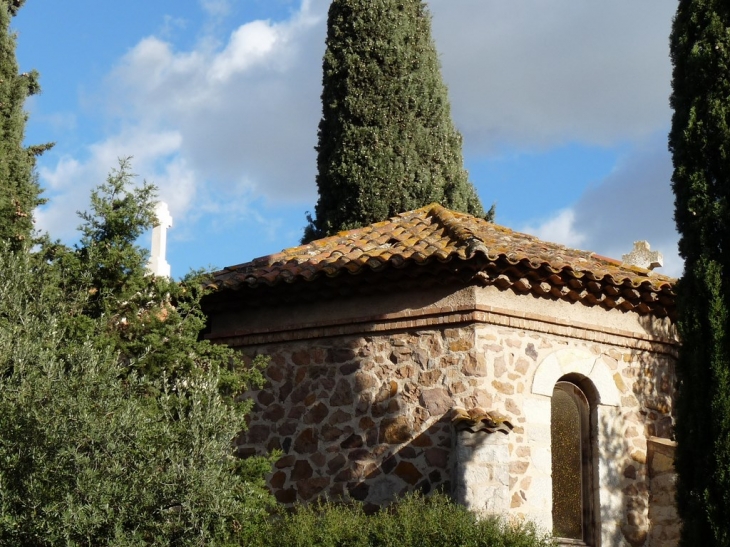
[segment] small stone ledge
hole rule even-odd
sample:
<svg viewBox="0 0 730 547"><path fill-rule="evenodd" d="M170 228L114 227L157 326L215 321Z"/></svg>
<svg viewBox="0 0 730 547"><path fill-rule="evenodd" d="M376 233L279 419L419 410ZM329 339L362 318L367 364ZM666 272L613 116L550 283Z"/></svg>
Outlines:
<svg viewBox="0 0 730 547"><path fill-rule="evenodd" d="M452 424L456 432L467 431L471 433L483 432L489 434L499 432L504 434L508 434L513 430L514 426L503 416L499 414L487 411L479 407L468 410L455 406L452 410Z"/></svg>
<svg viewBox="0 0 730 547"><path fill-rule="evenodd" d="M652 478L665 473L675 473L674 466L675 453L677 445L676 441L658 437L650 437L647 441L647 463L650 477Z"/></svg>

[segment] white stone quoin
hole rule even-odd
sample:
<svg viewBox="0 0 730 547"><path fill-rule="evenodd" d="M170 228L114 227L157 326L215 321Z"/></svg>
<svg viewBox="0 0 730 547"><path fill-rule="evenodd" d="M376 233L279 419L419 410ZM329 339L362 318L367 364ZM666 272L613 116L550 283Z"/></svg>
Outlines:
<svg viewBox="0 0 730 547"><path fill-rule="evenodd" d="M452 474L454 498L457 502L482 515L506 515L510 508L509 483L509 466L510 458L509 445L506 434L500 432L490 433L479 431L474 433L468 431L455 431L454 461Z"/></svg>
<svg viewBox="0 0 730 547"><path fill-rule="evenodd" d="M157 218L157 224L153 227L150 259L147 265L148 273L155 276L163 277L170 277L171 273L171 267L165 258L166 250L166 233L168 228L172 227L172 219L167 204L161 201L157 205L155 209L155 214Z"/></svg>

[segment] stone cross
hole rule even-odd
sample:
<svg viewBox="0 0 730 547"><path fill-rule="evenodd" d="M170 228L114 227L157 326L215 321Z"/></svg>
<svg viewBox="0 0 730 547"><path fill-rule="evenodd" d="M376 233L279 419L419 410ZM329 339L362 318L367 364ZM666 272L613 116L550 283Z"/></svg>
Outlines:
<svg viewBox="0 0 730 547"><path fill-rule="evenodd" d="M165 260L166 246L166 232L168 228L172 227L172 219L167 204L161 201L157 205L155 209L155 214L157 218L157 224L153 227L150 259L147 265L147 270L149 274L161 277L170 277L171 271L170 264Z"/></svg>
<svg viewBox="0 0 730 547"><path fill-rule="evenodd" d="M622 255L622 260L625 265L634 266L650 270L652 270L663 265L663 256L660 252L654 251L650 251L650 244L646 241L635 241L633 250L630 253Z"/></svg>

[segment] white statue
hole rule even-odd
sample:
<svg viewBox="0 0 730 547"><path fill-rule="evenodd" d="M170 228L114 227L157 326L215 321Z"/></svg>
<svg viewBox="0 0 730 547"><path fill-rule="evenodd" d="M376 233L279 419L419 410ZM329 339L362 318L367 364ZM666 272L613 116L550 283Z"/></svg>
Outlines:
<svg viewBox="0 0 730 547"><path fill-rule="evenodd" d="M166 232L168 228L172 227L172 219L166 202L159 201L155 209L155 214L157 218L157 224L153 227L150 259L147 265L147 270L149 274L160 277L164 276L170 278L171 270L170 264L165 260L166 248Z"/></svg>

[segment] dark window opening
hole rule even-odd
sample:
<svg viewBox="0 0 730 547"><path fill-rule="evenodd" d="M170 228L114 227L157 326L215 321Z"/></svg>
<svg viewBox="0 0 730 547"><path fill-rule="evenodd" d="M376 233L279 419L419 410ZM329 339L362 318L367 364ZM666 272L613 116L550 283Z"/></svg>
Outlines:
<svg viewBox="0 0 730 547"><path fill-rule="evenodd" d="M593 450L591 419L591 406L584 392L574 382L562 380L556 383L553 393L551 407L552 493L553 534L560 539L571 540L567 543L594 545L593 505L594 479Z"/></svg>

